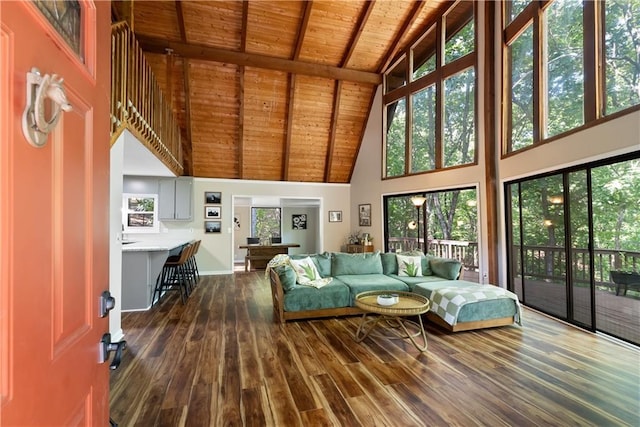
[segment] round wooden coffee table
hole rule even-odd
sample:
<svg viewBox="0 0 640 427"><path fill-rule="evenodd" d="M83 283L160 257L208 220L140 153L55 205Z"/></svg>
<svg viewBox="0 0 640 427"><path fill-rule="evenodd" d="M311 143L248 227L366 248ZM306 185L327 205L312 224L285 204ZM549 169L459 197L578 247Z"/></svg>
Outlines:
<svg viewBox="0 0 640 427"><path fill-rule="evenodd" d="M427 351L427 339L421 315L430 309L430 300L424 296L410 292L394 291L370 291L357 294L355 300L355 305L365 311L355 336L356 343L365 339L380 322L384 321L390 327L394 329L400 329L401 333L385 337L408 339L420 351ZM377 301L379 295L397 294L398 302L390 306L380 305ZM414 315L418 316L417 322L405 318ZM422 338L422 346L417 342L415 338L419 336ZM410 332L406 326L412 327L414 331ZM368 316L374 313L378 316Z"/></svg>

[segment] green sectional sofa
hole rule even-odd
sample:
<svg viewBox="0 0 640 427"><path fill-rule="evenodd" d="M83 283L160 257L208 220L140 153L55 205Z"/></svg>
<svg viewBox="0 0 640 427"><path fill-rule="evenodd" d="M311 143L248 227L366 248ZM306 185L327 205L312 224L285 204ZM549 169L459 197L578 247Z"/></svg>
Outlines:
<svg viewBox="0 0 640 427"><path fill-rule="evenodd" d="M416 292L439 301L439 297L433 294L434 289L445 289L451 291L452 286L463 287L472 286L474 291L483 285L458 280L462 269L461 263L457 260L435 257L416 252L403 254L420 260L420 274L416 276L401 275L398 259L406 266L395 253L367 253L350 254L339 252L325 253L319 254L290 256L292 260L310 257L319 275L323 278L332 277L331 282L318 288L300 284L295 269L288 263L268 267L273 301L275 321L283 323L288 320L363 314L361 310L354 305L355 296L362 292L375 290ZM479 301L467 308L462 306L461 313L465 322L453 321L454 325L446 323L435 311L427 314L428 318L452 331L474 329L490 326L499 326L514 323L514 316L519 313L517 303L501 300L491 306L489 301ZM498 289L494 286L486 285L493 289Z"/></svg>

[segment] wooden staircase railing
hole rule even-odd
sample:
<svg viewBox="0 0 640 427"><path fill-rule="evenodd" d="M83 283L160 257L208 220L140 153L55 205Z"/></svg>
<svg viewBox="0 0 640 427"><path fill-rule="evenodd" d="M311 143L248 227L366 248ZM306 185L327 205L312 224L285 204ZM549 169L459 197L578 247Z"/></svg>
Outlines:
<svg viewBox="0 0 640 427"><path fill-rule="evenodd" d="M179 176L183 174L181 135L177 120L158 83L133 33L126 22L120 22L112 25L112 75L111 110L111 145L115 142L125 128L132 133L173 172Z"/></svg>

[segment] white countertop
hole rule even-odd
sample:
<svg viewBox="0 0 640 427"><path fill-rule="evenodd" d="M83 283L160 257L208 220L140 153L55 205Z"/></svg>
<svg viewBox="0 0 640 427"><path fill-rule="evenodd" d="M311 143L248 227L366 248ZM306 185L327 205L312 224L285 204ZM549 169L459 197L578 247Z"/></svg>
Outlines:
<svg viewBox="0 0 640 427"><path fill-rule="evenodd" d="M139 240L132 238L127 241L123 241L122 248L122 252L158 251L169 251L189 243L192 239L170 239L162 240L164 239L152 240Z"/></svg>

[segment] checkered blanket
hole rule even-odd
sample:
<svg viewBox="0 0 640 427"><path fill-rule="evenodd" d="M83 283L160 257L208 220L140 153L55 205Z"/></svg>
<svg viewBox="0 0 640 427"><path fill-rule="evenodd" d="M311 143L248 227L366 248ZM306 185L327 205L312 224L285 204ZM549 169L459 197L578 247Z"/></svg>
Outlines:
<svg viewBox="0 0 640 427"><path fill-rule="evenodd" d="M491 285L474 285L463 287L445 287L433 290L429 298L431 301L431 310L452 326L456 324L458 315L462 307L467 304L485 300L507 298L514 300L516 307L515 321L522 326L521 310L517 296L513 293L505 289Z"/></svg>

